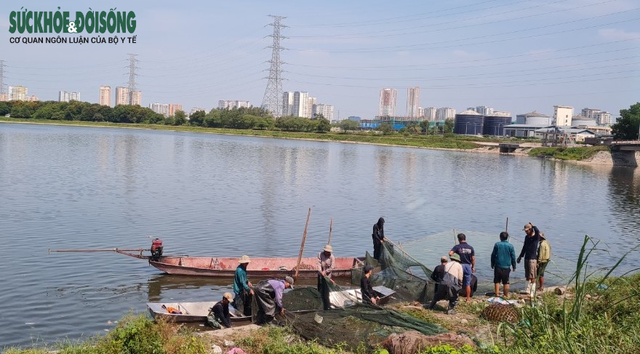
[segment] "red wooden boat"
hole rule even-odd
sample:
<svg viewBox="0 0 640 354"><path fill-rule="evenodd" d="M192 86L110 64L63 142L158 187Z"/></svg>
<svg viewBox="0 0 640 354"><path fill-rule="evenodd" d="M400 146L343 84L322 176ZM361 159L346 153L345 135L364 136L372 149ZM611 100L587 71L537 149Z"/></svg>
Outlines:
<svg viewBox="0 0 640 354"><path fill-rule="evenodd" d="M223 278L233 278L241 257L167 256L151 257L142 254L142 250L138 253L133 253L128 250L114 249L115 252L140 259L147 259L150 265L168 274L194 276L205 276ZM298 258L256 258L252 257L247 267L247 275L252 278L277 278L289 275L295 275L298 262ZM354 257L335 257L336 265L332 273L332 277L351 277L351 271L362 267L364 258ZM317 257L301 258L298 273L298 278L315 278L317 274Z"/></svg>

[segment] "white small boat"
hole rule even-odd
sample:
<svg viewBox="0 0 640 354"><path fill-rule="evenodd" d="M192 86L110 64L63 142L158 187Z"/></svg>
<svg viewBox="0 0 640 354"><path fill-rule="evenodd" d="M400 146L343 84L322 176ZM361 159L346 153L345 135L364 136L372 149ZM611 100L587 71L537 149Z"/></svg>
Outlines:
<svg viewBox="0 0 640 354"><path fill-rule="evenodd" d="M217 301L209 302L157 302L146 303L151 315L154 319L161 318L172 322L181 323L206 323L209 310L215 305ZM232 306L228 306L232 323L247 322L248 324L251 320L251 316L245 316L239 311Z"/></svg>

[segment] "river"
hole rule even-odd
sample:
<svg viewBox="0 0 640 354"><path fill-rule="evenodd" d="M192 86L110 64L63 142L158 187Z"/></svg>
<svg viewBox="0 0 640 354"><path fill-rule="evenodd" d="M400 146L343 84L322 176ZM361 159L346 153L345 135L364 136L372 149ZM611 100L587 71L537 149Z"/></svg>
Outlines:
<svg viewBox="0 0 640 354"><path fill-rule="evenodd" d="M152 236L163 239L166 253L197 255L297 256L308 210L312 210L304 256L315 256L327 240L331 220L333 224L332 241L336 256L361 256L372 251L371 227L381 215L386 219L385 230L389 237L431 268L453 244L453 234L465 229L470 244L476 247L480 281L491 282L488 254L507 222L518 252L522 244L522 226L530 220L546 233L552 245L558 283L566 281L586 233L601 242L589 263L595 267L608 267L639 242L640 169L580 165L516 156L356 144L129 129L0 123L0 273L3 278L0 293L0 349L9 346L36 346L63 340L80 340L111 330L124 314L146 312L146 301L197 301L217 299L230 288L230 282L164 275L144 262L112 253L48 253L48 249L85 248L149 248ZM632 269L637 252L622 264L622 270ZM522 267L513 276L515 283L522 280Z"/></svg>

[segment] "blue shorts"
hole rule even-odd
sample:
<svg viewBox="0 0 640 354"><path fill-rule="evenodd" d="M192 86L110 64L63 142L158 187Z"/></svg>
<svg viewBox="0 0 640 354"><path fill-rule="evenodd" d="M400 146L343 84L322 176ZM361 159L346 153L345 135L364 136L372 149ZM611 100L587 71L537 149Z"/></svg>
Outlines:
<svg viewBox="0 0 640 354"><path fill-rule="evenodd" d="M463 269L463 286L470 286L471 281L472 269L471 264L461 264Z"/></svg>

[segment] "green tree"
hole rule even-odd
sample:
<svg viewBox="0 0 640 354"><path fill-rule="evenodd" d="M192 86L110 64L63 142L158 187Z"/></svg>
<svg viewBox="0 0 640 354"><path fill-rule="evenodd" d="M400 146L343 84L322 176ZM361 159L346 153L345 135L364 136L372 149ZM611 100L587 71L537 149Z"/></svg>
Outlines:
<svg viewBox="0 0 640 354"><path fill-rule="evenodd" d="M453 133L454 129L454 119L450 118L449 118L445 120L444 125L444 132L445 134L449 133Z"/></svg>
<svg viewBox="0 0 640 354"><path fill-rule="evenodd" d="M4 116L9 113L11 112L11 107L9 103L5 102L0 102L0 116Z"/></svg>
<svg viewBox="0 0 640 354"><path fill-rule="evenodd" d="M174 126L183 125L187 122L185 121L187 121L185 112L181 110L179 110L175 112L174 118L172 123L167 122L167 124L176 125Z"/></svg>
<svg viewBox="0 0 640 354"><path fill-rule="evenodd" d="M189 124L195 126L203 126L203 123L206 115L205 111L200 110L193 113L189 116Z"/></svg>
<svg viewBox="0 0 640 354"><path fill-rule="evenodd" d="M381 124L375 129L382 132L384 136L385 135L390 135L395 133L395 129L394 129L392 124L387 122Z"/></svg>
<svg viewBox="0 0 640 354"><path fill-rule="evenodd" d="M325 133L330 131L331 129L331 125L328 119L324 118L321 114L317 116L321 117L319 118L314 119L314 120L316 124L315 130L318 132Z"/></svg>
<svg viewBox="0 0 640 354"><path fill-rule="evenodd" d="M341 121L338 125L344 132L358 130L360 130L360 123L349 119L345 119Z"/></svg>
<svg viewBox="0 0 640 354"><path fill-rule="evenodd" d="M612 125L612 132L615 140L633 140L637 139L640 140L640 102L639 102L629 107L629 109L624 109L620 110L620 116L617 120L616 124Z"/></svg>

